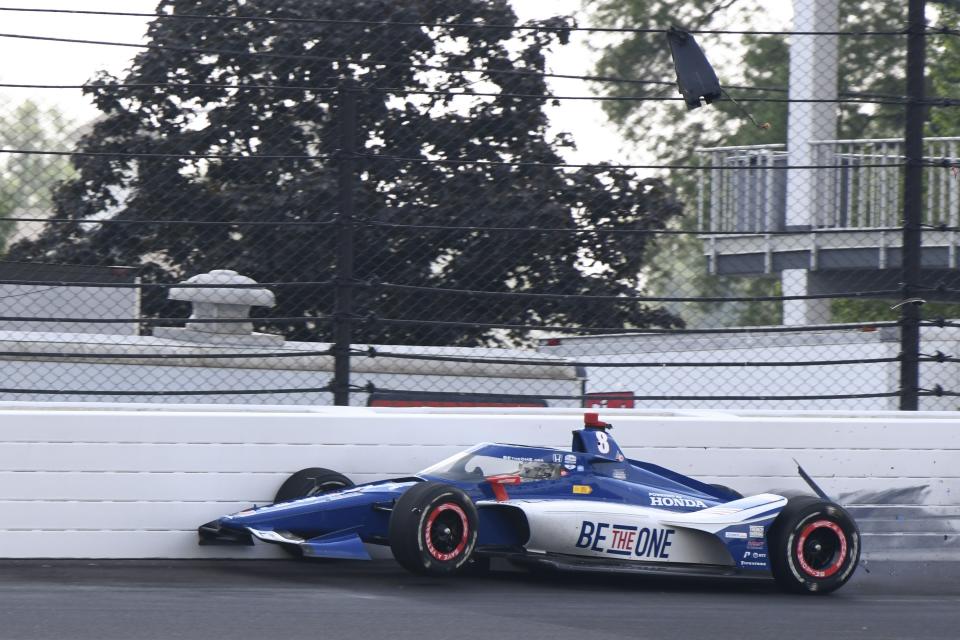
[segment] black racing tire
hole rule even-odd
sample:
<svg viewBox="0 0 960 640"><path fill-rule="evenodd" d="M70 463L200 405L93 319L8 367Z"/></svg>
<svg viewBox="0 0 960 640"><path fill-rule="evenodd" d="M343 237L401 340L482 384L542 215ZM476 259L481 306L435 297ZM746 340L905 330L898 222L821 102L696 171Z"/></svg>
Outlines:
<svg viewBox="0 0 960 640"><path fill-rule="evenodd" d="M414 485L399 497L393 509L389 524L389 541L394 557L401 566L414 573L433 576L448 576L459 572L467 566L476 544L479 518L476 506L466 493L454 486L435 482L423 482Z"/></svg>
<svg viewBox="0 0 960 640"><path fill-rule="evenodd" d="M767 537L769 558L774 579L783 590L795 593L814 594L827 594L843 586L853 574L859 562L861 547L859 528L847 511L835 503L812 496L792 497L769 529Z"/></svg>
<svg viewBox="0 0 960 640"><path fill-rule="evenodd" d="M343 474L324 468L307 468L296 472L287 478L278 490L274 499L274 503L285 502L322 494L337 490L354 486L353 482Z"/></svg>
<svg viewBox="0 0 960 640"><path fill-rule="evenodd" d="M307 468L296 472L289 476L277 491L274 500L275 504L323 494L333 491L354 486L353 482L343 474L324 468ZM292 557L303 558L302 550L299 546L291 544L282 544L281 548Z"/></svg>
<svg viewBox="0 0 960 640"><path fill-rule="evenodd" d="M726 492L736 497L735 499L742 499L744 496L740 492L725 485L719 484L710 484L709 486L722 491L722 492Z"/></svg>

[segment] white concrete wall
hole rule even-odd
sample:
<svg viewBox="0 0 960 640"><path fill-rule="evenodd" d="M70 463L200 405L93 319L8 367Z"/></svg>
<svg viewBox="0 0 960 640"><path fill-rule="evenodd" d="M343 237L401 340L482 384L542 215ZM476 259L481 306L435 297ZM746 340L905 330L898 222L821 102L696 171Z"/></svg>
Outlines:
<svg viewBox="0 0 960 640"><path fill-rule="evenodd" d="M268 503L288 473L311 465L333 468L360 482L411 473L480 440L568 447L571 430L580 424L582 409L480 410L257 407L58 404L56 409L37 404L0 404L0 557L114 557L275 557L278 550L264 544L253 549L196 546L197 525L255 503ZM741 413L615 410L602 413L617 426L613 433L628 455L670 467L708 482L724 483L745 493L805 487L791 459L796 457L829 493L852 508L864 532L867 557L960 558L960 413L878 414L745 412Z"/></svg>
<svg viewBox="0 0 960 640"><path fill-rule="evenodd" d="M86 287L65 285L58 286L22 284L18 285L0 284L0 299L8 300L15 298L15 303L5 303L2 315L15 318L52 317L84 319L136 318L140 316L140 290L132 288ZM0 322L0 331L70 332L80 334L97 334L111 337L118 335L130 336L137 334L139 328L137 322L123 323L87 323L8 320ZM115 281L123 282L123 277L117 277Z"/></svg>
<svg viewBox="0 0 960 640"><path fill-rule="evenodd" d="M637 403L648 408L721 409L737 412L744 409L833 410L837 409L867 411L896 410L900 397L804 399L808 396L897 393L899 386L900 362L865 362L834 365L818 363L840 360L893 359L900 353L899 328L885 327L875 331L828 329L816 332L715 335L676 335L648 334L566 337L554 346L541 343L540 352L580 362L621 363L625 362L710 364L723 362L745 364L726 367L709 366L663 367L586 367L588 393L631 392L638 396ZM934 354L939 351L948 356L960 356L960 330L950 327L923 327L923 354ZM938 385L948 391L956 390L960 366L955 362L924 362L921 366L921 388L932 390ZM919 405L925 411L960 411L960 399L948 396L922 396ZM719 396L796 396L796 400L718 400ZM652 400L643 396L707 396L715 399L699 400ZM807 366L752 366L764 362L813 362Z"/></svg>

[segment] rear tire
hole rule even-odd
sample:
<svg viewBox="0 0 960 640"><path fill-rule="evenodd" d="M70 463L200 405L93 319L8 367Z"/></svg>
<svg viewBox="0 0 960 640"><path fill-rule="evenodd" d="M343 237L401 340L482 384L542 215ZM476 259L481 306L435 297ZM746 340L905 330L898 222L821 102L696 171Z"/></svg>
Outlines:
<svg viewBox="0 0 960 640"><path fill-rule="evenodd" d="M860 536L858 528L851 516L837 504L811 496L802 496L790 499L770 528L768 536L771 569L775 580L782 589L795 593L818 594L830 593L844 585L856 569L860 555Z"/></svg>
<svg viewBox="0 0 960 640"><path fill-rule="evenodd" d="M422 482L411 487L396 501L389 524L389 541L394 557L401 566L414 573L435 576L448 576L463 570L470 559L476 543L479 518L475 505L466 493L451 485L433 482Z"/></svg>
<svg viewBox="0 0 960 640"><path fill-rule="evenodd" d="M308 468L296 472L287 478L278 490L274 499L275 504L314 496L354 486L353 482L343 474L324 468ZM281 548L292 557L299 558L303 557L301 548L296 545L282 544Z"/></svg>

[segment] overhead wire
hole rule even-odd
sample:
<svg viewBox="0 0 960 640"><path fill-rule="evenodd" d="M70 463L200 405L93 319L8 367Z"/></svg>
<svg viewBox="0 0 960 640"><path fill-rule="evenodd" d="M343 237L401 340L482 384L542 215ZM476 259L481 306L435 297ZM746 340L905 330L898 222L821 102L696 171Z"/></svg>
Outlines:
<svg viewBox="0 0 960 640"><path fill-rule="evenodd" d="M675 362L659 361L586 361L568 357L563 357L562 361L543 359L521 359L497 357L488 358L390 352L372 348L365 350L354 350L351 355L381 358L441 362L521 366L559 366L609 368L706 368L729 367L739 368L762 367L793 367L832 366L897 362L902 358L896 357L847 359L810 361L708 361Z"/></svg>
<svg viewBox="0 0 960 640"><path fill-rule="evenodd" d="M601 393L579 395L553 394L518 395L510 394L511 401L575 400L586 401L615 400L629 400L645 402L660 401L760 401L764 400L771 401L835 400L858 399L885 398L900 396L900 392L879 392L877 393L789 395L691 395L659 395L633 394ZM381 388L369 385L362 389L370 394L379 393L387 395L397 395L410 394L408 390ZM470 393L468 397L478 400L485 398L492 400L504 397L500 394L480 393ZM942 395L948 395L947 391Z"/></svg>
<svg viewBox="0 0 960 640"><path fill-rule="evenodd" d="M129 360L133 359L158 360L232 359L280 359L304 357L316 357L333 355L333 350L292 351L284 352L214 353L191 352L181 353L159 353L155 352L137 353L113 353L30 351L0 351L0 357L7 358L64 359L97 360Z"/></svg>
<svg viewBox="0 0 960 640"><path fill-rule="evenodd" d="M263 324L280 323L284 324L295 323L327 322L333 320L335 316L318 314L319 315L230 318L202 318L160 317L118 318L114 317L106 318L84 317L46 316L0 316L0 322L15 323L45 323L68 324L139 324L147 326L175 323L181 324L185 322L191 324L246 324L250 323Z"/></svg>
<svg viewBox="0 0 960 640"><path fill-rule="evenodd" d="M294 226L330 226L339 223L336 219L317 220L313 221L283 220L268 221L264 220L223 220L219 221L207 220L163 219L154 218L144 219L128 219L106 218L91 219L20 217L4 217L3 222L23 223L66 224L89 225L131 225L156 226L171 225L194 226L262 227L267 226L275 227Z"/></svg>
<svg viewBox="0 0 960 640"><path fill-rule="evenodd" d="M598 171L643 169L648 170L697 170L715 172L757 171L757 167L748 165L650 164L628 163L608 164L561 162L544 162L524 160L494 160L463 158L422 158L376 153L356 153L351 157L380 161L457 166L501 166L558 169L594 169ZM0 154L54 156L78 156L159 159L200 160L206 159L229 160L318 160L338 157L336 153L304 154L259 154L167 153L157 152L40 150L32 149L0 148ZM802 165L769 165L763 169L776 171L830 169L863 170L874 168L889 168L906 166L906 161L866 163L853 165L842 163ZM942 162L938 161L931 166L942 166Z"/></svg>
<svg viewBox="0 0 960 640"><path fill-rule="evenodd" d="M862 229L845 227L841 228L786 229L782 230L717 230L707 229L699 230L588 226L574 227L447 225L405 223L395 223L360 217L356 217L349 223L358 228L375 228L419 231L468 231L482 233L512 233L592 235L708 236L807 236L812 234L839 235L862 233ZM263 220L179 220L155 218L135 219L123 219L105 218L90 219L27 217L6 217L4 221L16 223L64 224L85 225L106 225L161 226L166 225L238 227L331 226L344 222L337 218L313 221L279 220L275 221ZM874 232L901 232L903 227L870 227ZM423 215L435 212L418 209L416 214ZM404 212L402 207L390 215Z"/></svg>
<svg viewBox="0 0 960 640"><path fill-rule="evenodd" d="M237 83L183 83L171 82L137 83L120 82L114 83L54 84L22 83L0 83L0 88L16 89L85 90L139 89L146 88L185 89L221 89L243 91L260 91L333 93L342 91L344 87L332 86L286 85ZM645 102L675 102L684 100L683 96L645 95L562 95L549 93L533 94L511 92L465 91L451 91L382 87L367 87L359 84L353 91L389 94L461 98L508 98L550 101ZM851 97L801 99L797 98L763 98L738 97L736 101L752 103L858 104L903 105L908 103L907 97L863 95L851 94ZM937 106L954 106L960 99L948 98L929 98L923 103ZM748 91L777 91L771 88L730 86Z"/></svg>
<svg viewBox="0 0 960 640"><path fill-rule="evenodd" d="M411 163L416 164L434 164L458 166L512 166L523 167L596 169L600 171L609 170L641 169L700 170L712 172L741 171L757 171L757 167L748 165L708 165L686 164L628 164L624 163L612 164L557 162L544 162L517 160L491 160L464 158L421 158L383 154L356 154L356 156L373 160ZM852 165L848 163L790 165L771 165L763 167L764 170L780 171L825 169L832 168L849 170L854 169L887 168L907 166L905 162L885 162Z"/></svg>
<svg viewBox="0 0 960 640"><path fill-rule="evenodd" d="M335 19L276 16L239 15L235 16L208 14L157 13L87 10L10 7L0 7L0 12L29 12L36 13L146 18L164 20L194 20L228 22L260 22L341 26L352 25L356 26L390 28L405 27L526 31L619 33L646 34L664 34L669 31L665 28L612 27L606 26L557 25L541 23L535 24L494 24L478 22L440 22L432 21ZM704 35L817 35L863 37L872 36L906 36L903 28L894 30L834 30L812 31L703 29L690 29L689 33Z"/></svg>
<svg viewBox="0 0 960 640"><path fill-rule="evenodd" d="M790 301L795 300L820 300L880 297L898 295L901 291L896 289L888 290L842 292L827 294L791 295L769 296L703 296L699 297L679 296L656 296L624 295L620 296L576 294L542 293L519 291L493 291L410 285L385 282L370 283L372 287L388 290L414 292L432 295L463 295L484 298L515 298L549 300L577 300L597 302L631 303L640 302L689 302L706 303Z"/></svg>
<svg viewBox="0 0 960 640"><path fill-rule="evenodd" d="M329 385L321 387L287 388L235 389L177 390L153 390L69 389L0 388L0 393L7 394L42 395L85 396L115 396L119 397L146 396L170 397L179 396L259 395L295 394L300 393L324 393L333 390Z"/></svg>
<svg viewBox="0 0 960 640"><path fill-rule="evenodd" d="M371 325L383 324L388 325L412 325L454 328L497 329L528 331L533 330L559 333L645 335L706 335L766 333L811 333L827 331L854 330L872 331L886 327L900 327L900 322L844 323L823 325L783 326L761 326L706 328L689 329L685 328L664 328L650 327L644 328L622 327L584 327L530 324L458 321L394 318L384 318L373 316L356 316L355 321Z"/></svg>
<svg viewBox="0 0 960 640"><path fill-rule="evenodd" d="M366 350L351 350L351 357L380 358L422 361L426 362L515 366L554 366L608 368L747 368L838 366L897 362L902 359L897 357L799 361L700 361L680 362L658 361L586 361L568 358L562 360L539 358L522 359L496 356L486 358L432 354L402 353L378 350L371 347ZM38 351L0 351L0 357L7 358L63 359L90 360L220 360L314 358L335 355L333 349L271 352L254 351L246 352L210 353L198 352L168 353L146 352L142 353L120 352L95 353L90 352ZM933 357L925 357L922 361L957 362L957 358L938 359Z"/></svg>
<svg viewBox="0 0 960 640"><path fill-rule="evenodd" d="M665 80L645 80L596 75L565 74L526 69L501 69L489 67L476 68L436 65L406 61L388 61L369 59L356 60L348 58L311 54L283 53L271 51L251 51L212 49L165 44L136 43L5 33L0 33L0 38L19 39L38 41L107 46L207 55L317 61L332 62L369 68L378 67L406 67L422 70L452 73L480 73L492 75L537 77L637 84L671 85L676 83Z"/></svg>
<svg viewBox="0 0 960 640"><path fill-rule="evenodd" d="M51 156L76 156L157 159L194 160L288 160L316 160L330 158L335 154L227 154L205 153L175 153L153 152L71 150L50 150L32 149L0 148L0 154Z"/></svg>
<svg viewBox="0 0 960 640"><path fill-rule="evenodd" d="M677 235L682 236L742 236L746 235L759 236L792 236L801 235L806 236L819 233L839 235L864 232L858 228L827 228L801 229L732 231L726 230L699 230L634 228L594 227L582 227L574 228L529 226L525 227L507 226L445 225L406 223L396 223L377 220L367 220L362 223L367 226L394 229L407 229L417 231L464 231L518 233L540 233L603 234ZM901 231L903 227L882 227L874 230L889 232Z"/></svg>
<svg viewBox="0 0 960 640"><path fill-rule="evenodd" d="M528 331L532 330L565 333L692 335L774 333L810 333L847 330L870 332L886 327L899 327L899 321L893 321L812 325L758 326L702 328L608 327L506 323L495 323L475 321L453 321L426 319L380 317L372 314L343 316L318 314L313 316L222 318L143 317L139 318L93 318L0 316L0 322L28 322L94 324L121 324L138 323L148 325L175 323L206 324L289 323L345 320L358 325L403 325L472 328L496 328ZM120 287L120 284L104 284L109 287Z"/></svg>
<svg viewBox="0 0 960 640"><path fill-rule="evenodd" d="M268 282L247 284L241 283L200 283L180 282L176 283L144 282L133 283L127 282L109 282L54 280L36 279L31 280L23 279L0 279L0 285L42 286L59 287L69 286L74 287L131 289L148 288L216 289L259 289L267 287L288 287L292 286L333 287L337 285L336 280L292 282ZM363 282L359 281L352 286L361 286Z"/></svg>
<svg viewBox="0 0 960 640"><path fill-rule="evenodd" d="M672 86L677 85L674 80L660 80L633 78L593 74L572 74L551 72L537 69L507 69L491 67L461 67L402 61L367 59L355 59L304 53L287 53L272 51L253 51L213 49L166 44L137 43L6 33L0 33L0 38L4 38L117 47L189 53L201 55L240 56L280 59L323 61L368 68L379 67L408 67L414 69L452 73L480 73L492 75L548 78L608 83ZM788 92L782 88L753 87L731 84L728 88L743 91L767 91ZM864 100L872 97L878 100L907 100L904 96L873 96L865 94L861 96ZM896 105L901 102L889 102Z"/></svg>

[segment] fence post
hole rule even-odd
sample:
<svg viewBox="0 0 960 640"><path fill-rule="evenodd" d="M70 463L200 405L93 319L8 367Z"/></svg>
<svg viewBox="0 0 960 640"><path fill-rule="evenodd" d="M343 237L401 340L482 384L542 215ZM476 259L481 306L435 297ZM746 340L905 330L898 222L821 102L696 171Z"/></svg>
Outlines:
<svg viewBox="0 0 960 640"><path fill-rule="evenodd" d="M902 297L905 302L901 307L901 347L900 410L918 410L919 398L920 305L909 301L917 297L921 274L923 183L923 126L924 122L926 21L925 16L926 0L909 0L909 28L907 44L907 64L906 75L908 100L906 109L905 150L906 161L904 191L904 223L902 241Z"/></svg>
<svg viewBox="0 0 960 640"><path fill-rule="evenodd" d="M340 149L338 155L338 189L339 209L336 226L336 239L335 302L333 318L333 338L334 372L332 386L335 406L348 406L350 394L350 352L352 345L352 318L354 310L354 223L355 205L354 201L356 148L356 88L346 83L339 92L339 111Z"/></svg>

